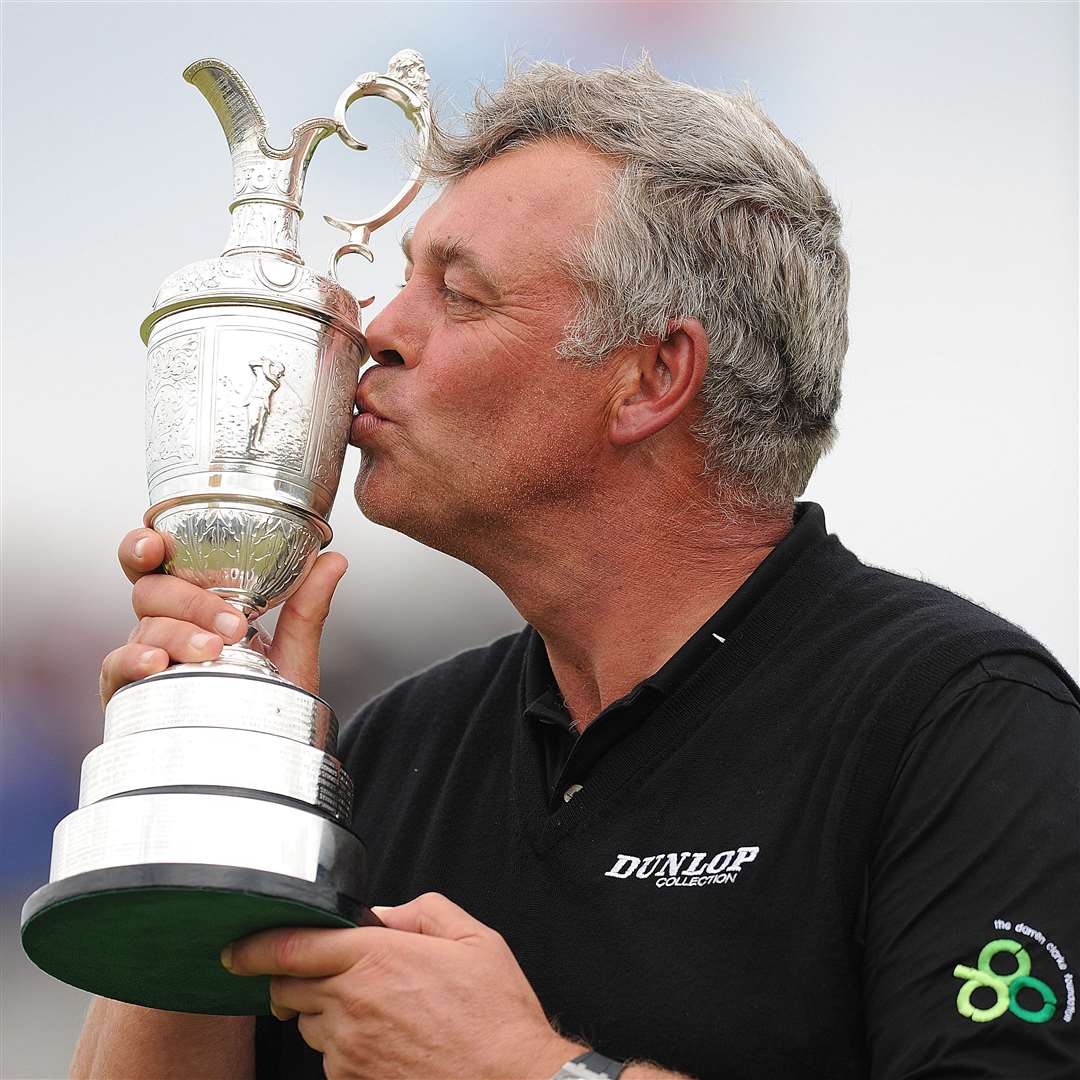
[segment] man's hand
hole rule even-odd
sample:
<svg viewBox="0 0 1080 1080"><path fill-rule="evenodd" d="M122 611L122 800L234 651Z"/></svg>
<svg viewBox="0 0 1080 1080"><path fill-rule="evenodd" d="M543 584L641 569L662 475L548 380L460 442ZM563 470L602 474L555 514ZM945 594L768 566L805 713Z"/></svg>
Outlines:
<svg viewBox="0 0 1080 1080"><path fill-rule="evenodd" d="M103 709L117 689L128 683L164 670L171 662L197 663L218 657L224 644L240 642L247 630L247 622L223 597L176 578L156 572L166 556L162 536L150 529L137 529L127 534L119 547L119 560L126 575L134 584L132 604L139 621L126 644L108 653L101 667L100 692ZM338 553L322 553L298 590L283 604L273 641L264 643L264 651L286 679L314 693L319 688L319 642L334 590L347 568L347 561Z"/></svg>
<svg viewBox="0 0 1080 1080"><path fill-rule="evenodd" d="M273 1012L283 1019L299 1014L299 1033L312 1048L324 1054L324 1067L329 1080L414 1078L545 1080L584 1049L554 1032L527 980L502 937L441 895L428 894L400 907L375 909L385 926L350 929L287 929L260 932L234 943L223 952L223 963L236 975L270 974Z"/></svg>

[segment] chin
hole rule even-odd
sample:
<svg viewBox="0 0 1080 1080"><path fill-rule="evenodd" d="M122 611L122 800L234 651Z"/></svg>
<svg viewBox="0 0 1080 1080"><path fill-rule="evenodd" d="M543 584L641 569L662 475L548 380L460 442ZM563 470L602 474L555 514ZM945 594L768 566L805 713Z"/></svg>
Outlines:
<svg viewBox="0 0 1080 1080"><path fill-rule="evenodd" d="M451 494L429 483L415 482L397 470L389 481L386 474L375 461L364 458L354 485L354 495L360 511L369 521L400 533L426 546L475 565L477 537L490 533L490 523L480 520L466 512L452 513L456 501Z"/></svg>
<svg viewBox="0 0 1080 1080"><path fill-rule="evenodd" d="M365 453L354 485L354 498L361 512L369 521L417 539L418 524L431 515L416 497L414 487L400 470L394 470L391 474L372 456Z"/></svg>
<svg viewBox="0 0 1080 1080"><path fill-rule="evenodd" d="M375 460L365 453L362 458L361 464L354 485L354 498L362 514L374 523L393 528L392 515L389 511L387 494L375 475L376 465Z"/></svg>

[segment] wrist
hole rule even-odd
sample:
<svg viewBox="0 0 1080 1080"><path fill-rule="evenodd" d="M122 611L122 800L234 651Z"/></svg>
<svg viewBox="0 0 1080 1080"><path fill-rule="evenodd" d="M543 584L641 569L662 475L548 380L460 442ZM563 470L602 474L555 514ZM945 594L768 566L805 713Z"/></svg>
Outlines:
<svg viewBox="0 0 1080 1080"><path fill-rule="evenodd" d="M528 1061L522 1075L535 1076L539 1080L547 1080L557 1074L565 1063L586 1052L589 1047L562 1036L552 1030L540 1048Z"/></svg>

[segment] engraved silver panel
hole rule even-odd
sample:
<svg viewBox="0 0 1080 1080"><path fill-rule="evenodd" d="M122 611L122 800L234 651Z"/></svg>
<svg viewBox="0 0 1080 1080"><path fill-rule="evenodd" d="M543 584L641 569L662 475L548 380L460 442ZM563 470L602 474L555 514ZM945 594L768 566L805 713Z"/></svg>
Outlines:
<svg viewBox="0 0 1080 1080"><path fill-rule="evenodd" d="M325 525L339 481L353 410L359 369L366 352L361 338L306 314L251 305L193 306L159 320L150 334L147 388L147 471L152 507L146 518L149 525L162 504L183 498L204 499L255 497L289 504L320 518ZM234 482L243 476L262 480L254 489L249 481Z"/></svg>
<svg viewBox="0 0 1080 1080"><path fill-rule="evenodd" d="M202 330L190 329L168 334L162 334L148 354L145 424L147 472L152 476L166 467L196 459L200 382L200 364L202 353Z"/></svg>
<svg viewBox="0 0 1080 1080"><path fill-rule="evenodd" d="M182 503L156 515L152 526L164 537L166 554L164 565L165 572L204 588L214 590L259 614L286 599L300 584L319 553L323 537L315 520L281 508L266 508L258 505L223 501Z"/></svg>
<svg viewBox="0 0 1080 1080"><path fill-rule="evenodd" d="M105 712L104 737L106 741L145 731L163 729L206 726L264 732L311 746L330 754L335 754L337 743L337 721L331 708L320 699L298 691L288 683L248 678L224 678L198 673L201 667L192 665L195 673L188 675L174 674L175 668L160 676L144 679L124 687L112 697Z"/></svg>
<svg viewBox="0 0 1080 1080"><path fill-rule="evenodd" d="M231 326L218 319L215 373L218 388L212 403L213 412L210 453L213 461L252 461L304 475L311 437L312 417L322 344L303 333L289 332L282 325L265 330L254 319L239 317Z"/></svg>
<svg viewBox="0 0 1080 1080"><path fill-rule="evenodd" d="M321 816L285 804L228 795L181 793L159 793L116 797L75 810L60 822L54 833L50 882L81 873L113 867L160 863L187 863L237 867L281 874L311 882L328 874L342 892L361 896L363 851L356 837L346 829Z"/></svg>
<svg viewBox="0 0 1080 1080"><path fill-rule="evenodd" d="M284 796L305 802L342 821L347 821L351 812L352 782L336 759L312 747L259 732L236 729L187 727L180 729L161 729L110 740L93 750L83 761L80 790L80 806L85 806L117 794L155 787L184 786L232 787Z"/></svg>

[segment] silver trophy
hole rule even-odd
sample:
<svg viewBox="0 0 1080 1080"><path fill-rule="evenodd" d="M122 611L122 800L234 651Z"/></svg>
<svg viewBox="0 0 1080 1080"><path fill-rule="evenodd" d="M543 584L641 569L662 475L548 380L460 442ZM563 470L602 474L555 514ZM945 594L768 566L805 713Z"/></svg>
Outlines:
<svg viewBox="0 0 1080 1080"><path fill-rule="evenodd" d="M119 690L106 708L103 742L83 762L79 808L58 823L54 836L50 881L30 897L23 910L23 946L33 961L56 978L107 997L168 1010L234 1014L268 1013L267 980L238 978L222 970L218 957L224 944L254 930L283 925L346 926L375 921L364 905L365 853L350 827L352 784L336 758L337 721L326 701L289 683L252 644L256 630L250 624L247 638L207 664L180 664ZM400 106L424 145L429 133L428 77L420 54L408 49L393 56L385 74L363 74L341 94L332 117L300 123L284 151L267 143L265 116L245 81L226 63L208 58L189 65L183 76L205 95L224 128L233 162L232 228L222 256L188 265L165 280L140 331L147 348L146 449L150 507L144 521L166 538L166 572L221 594L252 622L297 589L332 532L327 522L342 468L360 366L368 356L356 298L336 281L338 259L353 252L368 257L371 232L403 211L422 186L418 168L387 207L361 221L326 220L349 235L323 276L306 267L297 250L302 189L310 160L320 141L336 133L350 148L365 149L346 124L346 110L361 97L379 95Z"/></svg>

